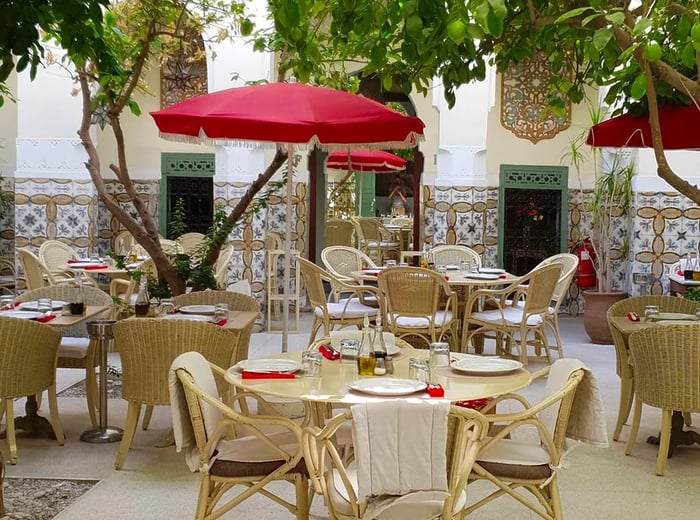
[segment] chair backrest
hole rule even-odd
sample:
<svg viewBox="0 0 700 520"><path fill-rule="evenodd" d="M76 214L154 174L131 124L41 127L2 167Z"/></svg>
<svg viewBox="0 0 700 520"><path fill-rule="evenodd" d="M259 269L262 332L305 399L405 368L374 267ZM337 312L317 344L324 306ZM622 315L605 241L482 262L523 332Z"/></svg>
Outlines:
<svg viewBox="0 0 700 520"><path fill-rule="evenodd" d="M59 266L65 266L69 260L77 259L76 251L68 245L58 240L47 240L40 245L38 257L39 259L52 273L60 272Z"/></svg>
<svg viewBox="0 0 700 520"><path fill-rule="evenodd" d="M358 224L362 239L366 241L374 241L378 242L382 240L381 228L379 222L376 218L364 217L356 217L356 221Z"/></svg>
<svg viewBox="0 0 700 520"><path fill-rule="evenodd" d="M185 254L191 254L198 248L202 245L203 240L204 236L202 233L191 232L189 233L185 233L178 237L177 241L179 242Z"/></svg>
<svg viewBox="0 0 700 520"><path fill-rule="evenodd" d="M166 405L170 403L168 384L168 371L174 359L183 352L198 351L210 362L222 367L231 367L236 361L240 344L241 331L223 328L213 324L180 320L172 320L141 318L131 318L117 322L113 328L115 349L120 353L122 365L122 397L127 400L143 404ZM228 384L219 379L218 383L222 396Z"/></svg>
<svg viewBox="0 0 700 520"><path fill-rule="evenodd" d="M577 256L569 253L563 253L551 256L543 260L537 267L546 265L557 264L561 266L561 272L551 300L560 303L568 292L569 287L578 267L579 260Z"/></svg>
<svg viewBox="0 0 700 520"><path fill-rule="evenodd" d="M76 286L65 284L50 286L29 290L24 292L16 299L21 302L34 301L40 298L49 298L52 300L59 300L69 302L75 297L78 290ZM111 297L105 292L94 287L84 286L80 289L87 305L109 306L113 303Z"/></svg>
<svg viewBox="0 0 700 520"><path fill-rule="evenodd" d="M644 316L644 310L647 305L655 305L659 307L660 312L668 312L688 314L695 314L697 307L697 303L693 301L677 297L665 295L648 295L646 296L638 296L626 298L611 305L607 312L607 317L616 316L626 316L629 312L633 312L640 316Z"/></svg>
<svg viewBox="0 0 700 520"><path fill-rule="evenodd" d="M278 233L274 232L268 232L266 235L266 248L268 251L273 250L281 251L284 249L282 236Z"/></svg>
<svg viewBox="0 0 700 520"><path fill-rule="evenodd" d="M553 294L559 280L561 269L561 265L557 264L549 264L534 269L520 279L522 285L527 285L523 316L525 320L530 315L539 314L543 315L547 313L552 300Z"/></svg>
<svg viewBox="0 0 700 520"><path fill-rule="evenodd" d="M664 409L691 412L700 411L700 323L696 325L677 325L648 327L630 334L629 346L634 368L635 394L643 403Z"/></svg>
<svg viewBox="0 0 700 520"><path fill-rule="evenodd" d="M475 263L480 267L482 264L481 256L475 251L467 246L459 245L438 245L431 249L435 265L460 265L463 260L471 263Z"/></svg>
<svg viewBox="0 0 700 520"><path fill-rule="evenodd" d="M328 280L334 277L318 266L306 259L297 256L297 263L309 300L311 307L317 307L326 308L328 302L324 288L323 283L324 278Z"/></svg>
<svg viewBox="0 0 700 520"><path fill-rule="evenodd" d="M352 412L347 410L329 421L323 430L316 428L307 428L303 433L304 456L315 491L319 494L323 495L328 508L333 512L338 501L332 497L349 497L350 510L355 511L358 518L363 518L367 504L358 498L354 480L350 476L344 459L339 452L335 434L343 425L352 422ZM444 448L447 460L447 474L448 496L442 506L442 511L436 511L441 518L452 518L456 502L460 500L466 489L470 472L478 453L482 441L487 434L488 424L480 412L451 405L448 417L448 428L447 441ZM332 478L333 474L337 474L339 478ZM345 487L341 492L340 487Z"/></svg>
<svg viewBox="0 0 700 520"><path fill-rule="evenodd" d="M0 398L6 398L11 399L40 393L55 382L57 353L58 348L62 335L47 325L27 320L4 317L0 319L0 368Z"/></svg>
<svg viewBox="0 0 700 520"><path fill-rule="evenodd" d="M136 243L133 236L129 231L125 230L120 232L115 236L113 244L113 248L116 255L120 255L124 256L128 255Z"/></svg>
<svg viewBox="0 0 700 520"><path fill-rule="evenodd" d="M571 360L563 358L555 361L549 368L548 382L544 396L541 402L535 405L542 408L538 416L549 432L554 446L559 450L564 449L568 425L574 403L576 390L585 376L585 370L581 368L571 371L567 377L557 377L559 371L565 370L566 372ZM558 463L561 452L550 453L554 463ZM552 384L552 379L557 380L559 384Z"/></svg>
<svg viewBox="0 0 700 520"><path fill-rule="evenodd" d="M348 220L333 219L326 221L325 242L326 246L334 246L338 245L343 246L353 246L354 242L354 236L355 228L352 222Z"/></svg>
<svg viewBox="0 0 700 520"><path fill-rule="evenodd" d="M323 249L321 253L321 259L327 270L339 278L350 281L354 281L350 274L353 271L359 271L364 267L376 267L376 264L372 261L370 257L361 251L352 247L338 245L336 246L329 246Z"/></svg>
<svg viewBox="0 0 700 520"><path fill-rule="evenodd" d="M444 277L433 271L421 268L404 266L388 268L382 271L377 278L378 287L384 297L385 313L396 314L405 317L417 317L432 316L440 309L441 297L453 294ZM454 300L446 299L444 309L455 313L456 309L452 307Z"/></svg>
<svg viewBox="0 0 700 520"><path fill-rule="evenodd" d="M27 289L35 289L50 285L55 285L55 280L49 270L37 256L27 249L18 249L18 258L23 270Z"/></svg>
<svg viewBox="0 0 700 520"><path fill-rule="evenodd" d="M214 275L218 285L225 290L228 280L228 269L234 252L234 248L232 244L230 244L222 248L216 261L214 267L215 274Z"/></svg>

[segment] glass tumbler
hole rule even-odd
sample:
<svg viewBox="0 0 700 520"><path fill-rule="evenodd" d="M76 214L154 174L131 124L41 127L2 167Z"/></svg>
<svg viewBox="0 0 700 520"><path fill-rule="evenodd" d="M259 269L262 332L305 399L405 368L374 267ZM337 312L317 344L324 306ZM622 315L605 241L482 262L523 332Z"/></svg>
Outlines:
<svg viewBox="0 0 700 520"><path fill-rule="evenodd" d="M1 296L0 297L0 310L10 310L14 309L14 296L10 295L3 295Z"/></svg>
<svg viewBox="0 0 700 520"><path fill-rule="evenodd" d="M47 298L41 298L37 300L37 311L43 313L47 315L51 314L52 308L52 303L51 299Z"/></svg>
<svg viewBox="0 0 700 520"><path fill-rule="evenodd" d="M430 381L430 368L428 364L425 360L415 359L417 358L410 358L409 361L409 365L408 378L417 380L422 382L429 383Z"/></svg>
<svg viewBox="0 0 700 520"><path fill-rule="evenodd" d="M340 342L340 346L341 364L350 364L354 367L357 363L357 358L359 350L359 341L356 339L342 339Z"/></svg>
<svg viewBox="0 0 700 520"><path fill-rule="evenodd" d="M316 350L308 350L301 353L302 375L306 377L319 377L321 372L322 354Z"/></svg>
<svg viewBox="0 0 700 520"><path fill-rule="evenodd" d="M647 305L644 312L645 322L653 323L657 321L659 317L659 307L656 305Z"/></svg>
<svg viewBox="0 0 700 520"><path fill-rule="evenodd" d="M168 316L166 315L171 314L174 312L175 308L174 302L170 299L162 299L158 308L158 315L161 317Z"/></svg>
<svg viewBox="0 0 700 520"><path fill-rule="evenodd" d="M430 348L429 367L434 371L439 368L444 367L450 367L450 355L449 344L444 342L436 342L430 344Z"/></svg>
<svg viewBox="0 0 700 520"><path fill-rule="evenodd" d="M215 305L214 316L214 320L217 322L228 319L229 307L227 303L218 303Z"/></svg>

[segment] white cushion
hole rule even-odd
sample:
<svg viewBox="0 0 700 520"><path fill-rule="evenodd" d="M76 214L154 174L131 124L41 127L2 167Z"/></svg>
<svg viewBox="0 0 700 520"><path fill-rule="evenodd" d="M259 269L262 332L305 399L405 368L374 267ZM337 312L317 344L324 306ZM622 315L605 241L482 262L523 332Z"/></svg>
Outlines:
<svg viewBox="0 0 700 520"><path fill-rule="evenodd" d="M503 316L501 315L501 311L497 309L472 313L470 319L501 325L519 325L523 318L523 310L518 307L507 307L503 309ZM527 318L527 326L537 326L542 324L542 317L539 315L532 315Z"/></svg>
<svg viewBox="0 0 700 520"><path fill-rule="evenodd" d="M89 338L75 337L62 337L58 350L58 357L81 359L86 357L90 341Z"/></svg>
<svg viewBox="0 0 700 520"><path fill-rule="evenodd" d="M327 309L329 314L332 319L350 318L357 317L361 317L368 313L372 317L377 313L377 308L364 305L355 299L351 299L348 303L327 303ZM323 312L319 307L313 310L317 316L322 316Z"/></svg>
<svg viewBox="0 0 700 520"><path fill-rule="evenodd" d="M536 444L510 439L502 439L493 444L479 454L476 461L532 466L545 465L550 462L550 457L547 451L540 444Z"/></svg>
<svg viewBox="0 0 700 520"><path fill-rule="evenodd" d="M400 243L396 242L382 241L380 241L378 245L377 241L367 241L366 246L370 248L395 248L400 246Z"/></svg>
<svg viewBox="0 0 700 520"><path fill-rule="evenodd" d="M252 296L252 290L249 281L246 279L244 279L228 285L227 290L231 292L239 293L244 294L248 296Z"/></svg>
<svg viewBox="0 0 700 520"><path fill-rule="evenodd" d="M423 317L407 317L394 314L388 316L389 322L394 323L398 326L404 328L429 328L431 320L438 326L442 326L452 321L453 317L452 312L437 311L434 317L427 316Z"/></svg>
<svg viewBox="0 0 700 520"><path fill-rule="evenodd" d="M525 305L525 301L521 301L523 300L517 302L517 307L522 309ZM549 308L548 306L548 312L549 314L553 314L554 312L554 308L550 306ZM507 305L512 305L512 302L510 303L509 304L507 299L506 304Z"/></svg>

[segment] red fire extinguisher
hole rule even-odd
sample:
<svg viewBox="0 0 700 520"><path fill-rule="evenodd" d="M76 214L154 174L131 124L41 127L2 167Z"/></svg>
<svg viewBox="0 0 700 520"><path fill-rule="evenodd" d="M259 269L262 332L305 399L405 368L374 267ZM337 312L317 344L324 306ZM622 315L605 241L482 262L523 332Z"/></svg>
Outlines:
<svg viewBox="0 0 700 520"><path fill-rule="evenodd" d="M594 262L596 257L594 249L590 241L590 239L586 238L581 245L580 245L574 250L574 254L579 258L579 262L577 270L577 285L581 288L589 288L596 287L597 283L596 274L594 266Z"/></svg>

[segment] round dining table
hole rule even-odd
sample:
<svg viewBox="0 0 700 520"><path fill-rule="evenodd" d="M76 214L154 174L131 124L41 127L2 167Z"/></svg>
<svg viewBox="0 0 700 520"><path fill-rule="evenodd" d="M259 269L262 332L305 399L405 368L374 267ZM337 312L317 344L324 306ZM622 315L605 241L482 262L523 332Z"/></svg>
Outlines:
<svg viewBox="0 0 700 520"><path fill-rule="evenodd" d="M299 371L289 378L263 378L244 379L239 366L229 367L225 377L228 382L238 388L261 394L303 401L308 419L315 424L322 424L328 410L324 405L347 405L391 399L440 399L452 402L492 397L519 390L529 385L533 379L531 373L523 368L503 372L475 374L461 372L449 367L440 368L432 375L432 383L440 384L444 390L444 397L430 397L425 389L402 395L375 393L367 393L349 388L359 379L354 364L344 364L339 360L330 360L323 358L319 377L307 377ZM381 387L381 379L391 378L408 379L408 365L411 358L427 360L430 354L427 350L403 348L400 353L393 357L394 374L377 377L377 386ZM272 355L260 359L300 361L301 352L297 351ZM453 354L453 357L468 356L463 354Z"/></svg>

